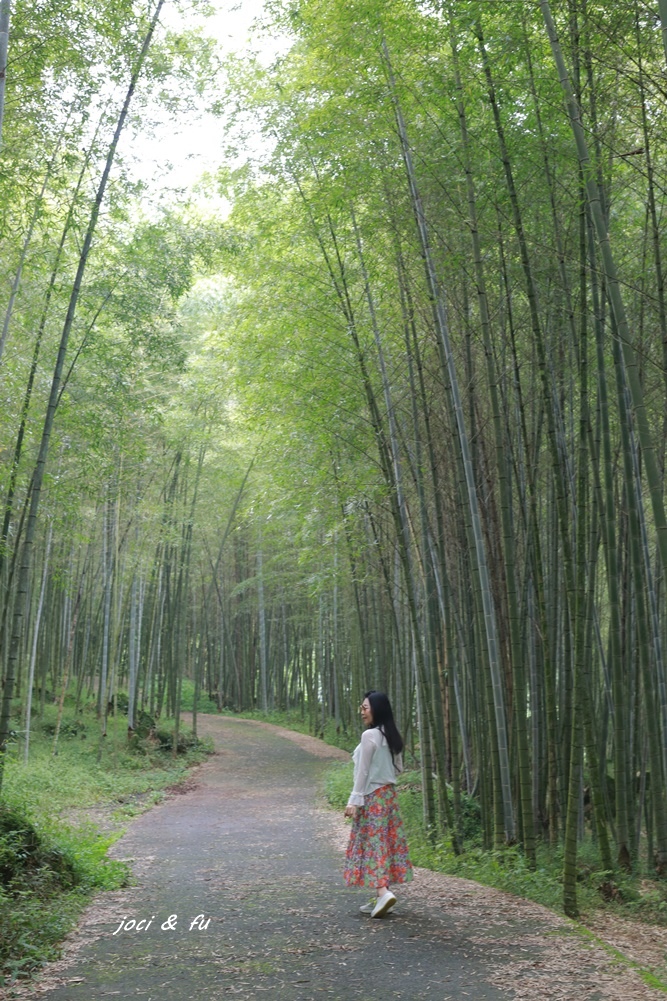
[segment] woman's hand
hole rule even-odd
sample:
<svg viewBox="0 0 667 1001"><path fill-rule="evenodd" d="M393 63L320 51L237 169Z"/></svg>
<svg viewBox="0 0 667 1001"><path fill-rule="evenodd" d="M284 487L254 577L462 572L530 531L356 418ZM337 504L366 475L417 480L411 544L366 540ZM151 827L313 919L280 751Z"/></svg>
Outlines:
<svg viewBox="0 0 667 1001"><path fill-rule="evenodd" d="M355 819L357 814L358 807L353 805L349 805L345 807L344 815L345 817Z"/></svg>

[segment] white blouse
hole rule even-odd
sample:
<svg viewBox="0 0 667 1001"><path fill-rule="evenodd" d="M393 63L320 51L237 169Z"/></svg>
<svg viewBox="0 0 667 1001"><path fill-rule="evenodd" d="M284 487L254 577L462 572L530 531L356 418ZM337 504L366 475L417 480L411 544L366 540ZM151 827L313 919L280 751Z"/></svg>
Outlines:
<svg viewBox="0 0 667 1001"><path fill-rule="evenodd" d="M393 758L385 735L377 728L369 728L362 733L360 744L353 751L354 773L354 786L347 805L363 806L367 795L384 785L396 783L396 773L402 771L402 762L400 754Z"/></svg>

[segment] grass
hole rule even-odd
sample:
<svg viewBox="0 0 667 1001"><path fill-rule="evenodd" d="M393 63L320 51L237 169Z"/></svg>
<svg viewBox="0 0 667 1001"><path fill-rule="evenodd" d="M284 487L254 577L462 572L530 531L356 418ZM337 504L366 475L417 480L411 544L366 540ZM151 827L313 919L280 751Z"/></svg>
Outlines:
<svg viewBox="0 0 667 1001"><path fill-rule="evenodd" d="M537 843L537 866L531 868L519 846L509 846L487 851L482 847L479 832L475 835L470 821L464 851L460 854L455 854L448 839L429 836L423 822L419 773L406 772L400 777L398 785L399 803L414 864L434 871L469 879L482 884L502 890L543 905L559 913L563 913L563 889L562 882L563 860L562 848L552 849L549 845ZM663 881L647 879L645 874L629 875L617 872L611 882L607 873L601 869L597 847L588 839L579 845L577 896L583 922L588 916L601 911L667 927L667 884ZM345 789L345 803L352 783L352 770L345 765L338 773L330 772L327 781L327 797L339 807L342 793ZM609 900L610 885L614 893Z"/></svg>
<svg viewBox="0 0 667 1001"><path fill-rule="evenodd" d="M547 844L538 844L536 868L531 869L519 847L511 846L489 851L481 846L481 822L478 802L471 797L463 796L463 830L465 851L455 855L447 838L433 836L424 828L420 772L407 769L399 778L398 789L400 807L410 846L411 859L418 865L435 871L470 879L539 903L562 914L562 848L552 849ZM607 874L601 870L596 846L589 839L579 846L578 857L579 868L578 901L583 916L604 910L647 923L667 926L667 882L654 879L645 871L629 876L617 871L611 884ZM340 732L332 721L322 727L318 716L314 727L308 715L296 709L246 712L234 715L261 720L321 738L328 744L352 751L359 738L359 732ZM352 761L332 765L325 779L324 796L335 809L342 810L347 802L352 783ZM614 892L609 900L609 888Z"/></svg>
<svg viewBox="0 0 667 1001"><path fill-rule="evenodd" d="M532 900L562 914L562 876L563 862L562 849L553 849L544 843L537 846L537 867L531 868L519 847L511 846L489 851L482 848L478 805L468 797L463 797L464 852L456 855L447 838L433 836L426 830L423 820L420 772L406 771L399 777L397 788L401 813L410 846L411 859L417 865L435 871L469 879ZM579 877L577 891L579 905L583 918L601 910L653 924L667 926L667 882L647 878L646 872L630 876L620 873L614 874L612 899L608 899L609 875L601 870L596 846L588 839L578 847ZM324 793L331 806L341 811L347 802L353 779L352 762L332 764L325 778Z"/></svg>
<svg viewBox="0 0 667 1001"><path fill-rule="evenodd" d="M172 755L170 730L164 722L155 737L137 735L128 743L126 717L109 717L106 737L102 737L93 707L86 707L76 715L70 706L64 714L57 756L53 757L53 735L56 719L56 706L46 706L43 719L33 719L28 764L23 762L23 740L19 739L8 747L0 808L0 984L11 984L58 955L59 945L95 890L119 888L127 879L126 866L107 857L108 848L121 835L123 822L162 799L166 789L179 783L192 765L203 759L210 750L206 742L195 743L187 730L183 730L177 756ZM95 810L103 819L104 833L86 815Z"/></svg>
<svg viewBox="0 0 667 1001"><path fill-rule="evenodd" d="M166 789L182 780L190 766L203 758L210 749L205 743L194 746L187 729L174 758L169 727L163 724L154 738L138 735L128 744L125 717L109 718L107 736L102 739L92 706L75 715L71 708L66 711L56 759L51 754L56 707L47 706L43 720L34 720L29 764L23 765L21 743L13 744L7 755L0 813L0 985L13 982L58 955L59 945L94 890L121 887L128 876L124 866L107 858L108 847L122 834L122 822L160 801ZM480 845L479 807L473 799L464 799L465 853L456 856L447 840L429 835L423 824L420 772L409 770L400 775L397 793L414 864L471 880L516 894L562 913L562 854L542 845L538 850L538 866L531 870L517 847L485 852ZM616 900L604 902L599 891L607 876L598 870L596 847L587 842L580 849L579 903L584 914L604 908L651 923L667 925L667 883L616 876ZM324 793L332 807L343 809L352 785L352 761L332 765L326 776ZM233 714L268 722L312 735L314 729L308 716L294 710ZM332 722L322 728L317 719L316 734L330 744L352 751L359 734L340 732ZM108 830L103 834L84 814L95 807L103 813ZM184 682L182 709L191 709L193 693ZM201 712L215 712L216 706L205 697L198 706ZM3 811L11 811L12 819L3 827ZM28 846L16 835L25 829Z"/></svg>
<svg viewBox="0 0 667 1001"><path fill-rule="evenodd" d="M180 707L182 711L192 711L194 700L194 682L189 679L182 679L181 686L181 694ZM218 708L217 703L209 698L207 691L200 689L199 696L197 702L197 713L218 714Z"/></svg>
<svg viewBox="0 0 667 1001"><path fill-rule="evenodd" d="M519 847L508 847L486 852L481 846L481 827L478 804L469 797L463 797L463 823L466 847L462 854L456 855L447 840L431 836L424 826L422 807L421 773L409 770L402 773L397 782L398 799L413 863L427 869L468 879L541 904L558 913L563 913L562 850L552 850L546 845L538 845L536 867L531 869ZM610 886L609 874L600 870L597 847L588 840L579 846L579 879L577 892L582 918L580 929L613 954L626 966L636 968L646 986L667 992L662 968L656 972L646 969L585 928L586 921L601 912L639 920L646 923L667 926L667 882L615 873L614 898L609 900L604 892ZM353 781L352 761L332 764L325 775L324 794L330 805L340 812L345 807Z"/></svg>
<svg viewBox="0 0 667 1001"><path fill-rule="evenodd" d="M40 823L47 825L54 815L61 819L67 811L95 806L100 803L125 802L128 798L163 789L179 781L189 766L207 753L206 744L194 749L184 758L171 756L171 733L164 723L158 731L161 743L139 738L128 746L126 717L109 717L106 737L101 737L94 710L88 707L75 718L80 725L74 730L72 712L66 714L67 732L61 732L56 758L52 753L52 730L55 723L56 706L46 706L43 720L34 720L30 742L30 757L27 765L22 761L23 749L22 741L10 748L5 767L3 798L27 809ZM188 731L182 728L182 733L187 743Z"/></svg>
<svg viewBox="0 0 667 1001"><path fill-rule="evenodd" d="M330 719L323 724L319 715L314 721L314 726L309 716L298 709L282 710L268 710L264 711L256 709L251 711L234 712L233 715L239 718L254 719L290 729L294 731L319 738L328 744L352 752L358 741L358 734L345 731L336 725L335 721ZM223 711L226 716L230 711Z"/></svg>

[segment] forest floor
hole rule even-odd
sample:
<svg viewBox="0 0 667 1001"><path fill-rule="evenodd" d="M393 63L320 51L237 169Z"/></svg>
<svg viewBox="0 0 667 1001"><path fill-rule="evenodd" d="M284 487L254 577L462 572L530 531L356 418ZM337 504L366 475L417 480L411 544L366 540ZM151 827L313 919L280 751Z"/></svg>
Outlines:
<svg viewBox="0 0 667 1001"><path fill-rule="evenodd" d="M335 1001L391 999L457 1001L664 1001L664 991L647 983L647 972L666 980L667 930L616 919L599 921L592 933L540 906L466 880L418 869L413 882L397 889L398 905L386 918L376 921L358 911L368 895L342 885L342 855L347 836L346 823L316 799L321 777L332 761L349 755L312 738L260 722L210 716L199 718L199 733L213 738L216 752L166 800L132 821L110 853L131 863L131 886L98 896L66 942L62 960L49 965L32 983L6 989L0 998L81 1001L136 997L149 1001L277 997L282 1001L312 1001L327 996Z"/></svg>

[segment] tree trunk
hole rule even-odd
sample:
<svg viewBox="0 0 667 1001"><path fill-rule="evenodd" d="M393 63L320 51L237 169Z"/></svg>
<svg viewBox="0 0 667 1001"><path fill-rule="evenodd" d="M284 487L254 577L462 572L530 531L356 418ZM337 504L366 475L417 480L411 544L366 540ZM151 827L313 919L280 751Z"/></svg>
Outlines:
<svg viewBox="0 0 667 1001"><path fill-rule="evenodd" d="M33 481L33 487L14 604L9 654L0 711L0 790L2 786L6 748L10 730L11 705L18 665L19 650L32 557L32 550L35 534L43 480L70 332L72 328L93 238L119 140L126 121L132 99L164 1L159 0L135 67L109 150L84 239L62 333L51 385L51 389Z"/></svg>
<svg viewBox="0 0 667 1001"><path fill-rule="evenodd" d="M0 0L0 152L2 148L2 130L4 115L5 100L6 78L8 55L9 32L11 5L10 0Z"/></svg>

